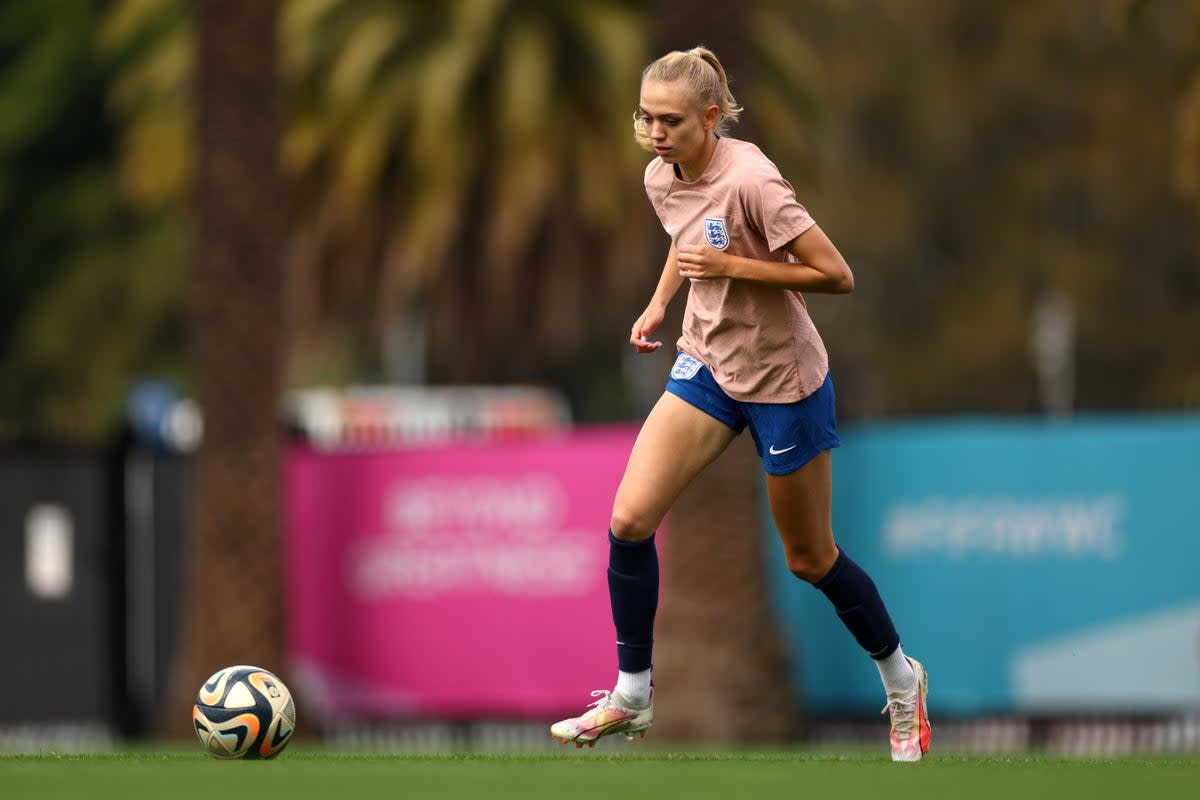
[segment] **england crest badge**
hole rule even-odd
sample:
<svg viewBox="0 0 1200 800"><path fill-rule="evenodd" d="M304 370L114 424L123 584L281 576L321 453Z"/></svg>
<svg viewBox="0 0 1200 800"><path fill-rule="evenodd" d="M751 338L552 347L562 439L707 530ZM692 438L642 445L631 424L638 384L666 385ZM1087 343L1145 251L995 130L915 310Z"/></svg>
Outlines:
<svg viewBox="0 0 1200 800"><path fill-rule="evenodd" d="M719 250L723 250L727 248L729 244L729 238L726 229L724 219L720 218L706 217L704 220L704 230L706 241L713 247Z"/></svg>
<svg viewBox="0 0 1200 800"><path fill-rule="evenodd" d="M689 380L695 376L703 365L700 361L684 353L680 353L670 373L671 378L678 380Z"/></svg>

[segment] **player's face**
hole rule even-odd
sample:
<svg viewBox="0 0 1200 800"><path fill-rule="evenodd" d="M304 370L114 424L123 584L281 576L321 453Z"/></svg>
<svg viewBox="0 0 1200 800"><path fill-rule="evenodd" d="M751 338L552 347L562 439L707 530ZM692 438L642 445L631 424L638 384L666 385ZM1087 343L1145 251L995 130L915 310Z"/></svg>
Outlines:
<svg viewBox="0 0 1200 800"><path fill-rule="evenodd" d="M647 81L642 84L640 99L640 114L656 152L666 163L679 164L686 178L693 179L699 175L711 155L715 140L712 134L717 118L717 106L700 107L686 85L679 82L667 83L656 81Z"/></svg>

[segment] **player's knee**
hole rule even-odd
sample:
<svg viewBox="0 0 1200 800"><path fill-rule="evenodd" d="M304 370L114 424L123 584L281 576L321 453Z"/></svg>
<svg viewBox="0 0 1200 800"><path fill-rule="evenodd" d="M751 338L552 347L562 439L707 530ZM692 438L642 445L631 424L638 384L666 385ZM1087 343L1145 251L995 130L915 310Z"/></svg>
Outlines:
<svg viewBox="0 0 1200 800"><path fill-rule="evenodd" d="M619 507L614 507L610 524L610 528L615 538L624 541L639 541L647 538L654 533L656 523L650 521L642 515L638 515L630 510Z"/></svg>
<svg viewBox="0 0 1200 800"><path fill-rule="evenodd" d="M815 583L825 576L832 567L837 558L837 552L835 548L819 548L800 546L786 547L786 560L789 570L797 577L809 583Z"/></svg>

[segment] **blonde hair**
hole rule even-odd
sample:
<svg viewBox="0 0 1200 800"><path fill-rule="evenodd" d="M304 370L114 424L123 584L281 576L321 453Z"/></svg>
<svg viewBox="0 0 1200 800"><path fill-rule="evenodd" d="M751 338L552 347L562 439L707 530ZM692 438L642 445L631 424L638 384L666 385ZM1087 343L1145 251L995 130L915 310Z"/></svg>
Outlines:
<svg viewBox="0 0 1200 800"><path fill-rule="evenodd" d="M743 109L736 101L729 88L727 75L717 56L704 46L698 46L686 51L673 51L661 57L647 66L642 72L642 82L655 81L666 83L683 82L702 109L715 104L720 112L714 133L723 135L729 124L737 121ZM641 112L634 112L634 137L643 149L653 152L654 148Z"/></svg>

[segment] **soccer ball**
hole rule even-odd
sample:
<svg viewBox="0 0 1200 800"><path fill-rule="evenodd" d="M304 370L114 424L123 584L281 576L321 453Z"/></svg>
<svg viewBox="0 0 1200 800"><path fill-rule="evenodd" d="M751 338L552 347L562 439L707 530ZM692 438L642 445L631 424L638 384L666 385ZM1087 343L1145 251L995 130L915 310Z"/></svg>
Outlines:
<svg viewBox="0 0 1200 800"><path fill-rule="evenodd" d="M199 690L192 713L195 731L202 745L209 754L222 759L269 759L279 754L290 740L295 728L295 706L289 690L277 676L266 670L252 666L240 665L225 668L212 675Z"/></svg>

